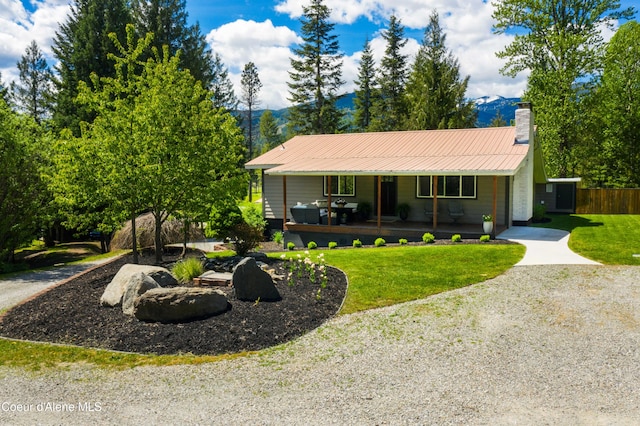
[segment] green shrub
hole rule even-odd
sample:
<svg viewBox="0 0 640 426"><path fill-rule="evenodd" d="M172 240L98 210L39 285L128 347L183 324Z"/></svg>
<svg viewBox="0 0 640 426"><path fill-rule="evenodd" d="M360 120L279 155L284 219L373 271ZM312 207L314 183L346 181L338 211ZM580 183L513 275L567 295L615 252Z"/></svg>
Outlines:
<svg viewBox="0 0 640 426"><path fill-rule="evenodd" d="M533 221L536 222L540 222L543 220L546 213L546 205L542 204L538 204L534 206L533 215Z"/></svg>
<svg viewBox="0 0 640 426"><path fill-rule="evenodd" d="M454 242L458 242L462 241L462 238L460 234L455 234L451 237L451 241Z"/></svg>
<svg viewBox="0 0 640 426"><path fill-rule="evenodd" d="M337 247L339 243L332 241L328 243L328 247L329 249L333 249Z"/></svg>
<svg viewBox="0 0 640 426"><path fill-rule="evenodd" d="M403 238L400 238L399 240L399 244L402 245L406 245L408 242L408 240Z"/></svg>
<svg viewBox="0 0 640 426"><path fill-rule="evenodd" d="M480 241L483 242L489 242L490 240L490 235L483 235L480 237Z"/></svg>
<svg viewBox="0 0 640 426"><path fill-rule="evenodd" d="M362 247L362 243L359 239L355 239L355 241L354 239L352 245L357 248Z"/></svg>
<svg viewBox="0 0 640 426"><path fill-rule="evenodd" d="M194 257L190 257L176 263L173 267L172 270L173 275L177 278L179 282L184 283L191 281L196 277L200 276L204 271L204 267L200 259Z"/></svg>
<svg viewBox="0 0 640 426"><path fill-rule="evenodd" d="M317 247L317 243L313 242L315 241L311 241L307 244L307 248L310 250L316 249Z"/></svg>
<svg viewBox="0 0 640 426"><path fill-rule="evenodd" d="M251 204L241 209L243 219L250 225L263 231L265 228L267 223L262 214L262 210L260 206L255 204Z"/></svg>
<svg viewBox="0 0 640 426"><path fill-rule="evenodd" d="M274 233L273 237L273 241L277 243L278 244L282 244L284 240L284 235L282 231L278 231Z"/></svg>
<svg viewBox="0 0 640 426"><path fill-rule="evenodd" d="M426 243L432 243L435 241L435 237L433 234L429 233L425 233L422 237L422 241Z"/></svg>
<svg viewBox="0 0 640 426"><path fill-rule="evenodd" d="M377 247L385 246L386 245L386 241L382 238L381 239L380 237L375 240L374 245Z"/></svg>
<svg viewBox="0 0 640 426"><path fill-rule="evenodd" d="M294 243L290 241L290 242L287 243L287 249L290 250L294 250L295 248L295 243Z"/></svg>

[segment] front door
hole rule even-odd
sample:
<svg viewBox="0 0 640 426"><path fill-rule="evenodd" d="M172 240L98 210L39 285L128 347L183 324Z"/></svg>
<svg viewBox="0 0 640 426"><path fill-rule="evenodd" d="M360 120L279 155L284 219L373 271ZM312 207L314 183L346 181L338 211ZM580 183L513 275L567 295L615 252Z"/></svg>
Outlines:
<svg viewBox="0 0 640 426"><path fill-rule="evenodd" d="M381 214L384 216L392 216L396 215L397 197L397 176L382 176L380 189L381 191ZM377 213L378 187L378 177L375 178L375 197L374 212Z"/></svg>

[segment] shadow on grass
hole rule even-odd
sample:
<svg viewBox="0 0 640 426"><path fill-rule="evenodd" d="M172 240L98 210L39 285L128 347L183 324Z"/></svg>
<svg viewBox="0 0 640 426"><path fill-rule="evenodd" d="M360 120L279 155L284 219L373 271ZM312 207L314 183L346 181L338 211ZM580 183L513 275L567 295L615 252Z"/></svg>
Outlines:
<svg viewBox="0 0 640 426"><path fill-rule="evenodd" d="M64 263L68 263L82 260L88 257L101 254L100 244L95 242L73 242L59 244L52 248L39 250L24 250L16 254L16 263L26 266L26 269L34 269L45 268Z"/></svg>
<svg viewBox="0 0 640 426"><path fill-rule="evenodd" d="M593 227L604 226L604 222L594 221L584 217L571 214L554 213L550 213L545 216L551 219L549 222L531 224L532 226L544 228L550 228L564 230L570 232L579 227Z"/></svg>

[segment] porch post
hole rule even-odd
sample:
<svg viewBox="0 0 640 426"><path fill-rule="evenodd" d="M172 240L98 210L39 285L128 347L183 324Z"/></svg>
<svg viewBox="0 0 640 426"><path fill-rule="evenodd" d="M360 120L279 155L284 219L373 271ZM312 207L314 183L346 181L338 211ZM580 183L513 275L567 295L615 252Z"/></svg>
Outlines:
<svg viewBox="0 0 640 426"><path fill-rule="evenodd" d="M495 240L496 233L497 219L496 214L497 216L497 203L498 181L498 176L493 176L493 203L492 207L493 229L493 237Z"/></svg>
<svg viewBox="0 0 640 426"><path fill-rule="evenodd" d="M432 187L433 193L433 218L432 220L433 224L433 228L434 232L437 228L438 204L437 194L438 184L438 176L434 174L433 179L433 189Z"/></svg>
<svg viewBox="0 0 640 426"><path fill-rule="evenodd" d="M283 175L283 227L283 231L287 230L286 229L287 215L287 188L286 175Z"/></svg>
<svg viewBox="0 0 640 426"><path fill-rule="evenodd" d="M332 206L331 208L332 200L331 195L332 186L332 182L331 175L327 175L327 191L328 195L327 204L328 210L327 212L328 216L327 218L329 230L331 230L332 222Z"/></svg>
<svg viewBox="0 0 640 426"><path fill-rule="evenodd" d="M377 179L377 227L379 232L381 228L381 186L382 188L381 181L381 176L378 176Z"/></svg>

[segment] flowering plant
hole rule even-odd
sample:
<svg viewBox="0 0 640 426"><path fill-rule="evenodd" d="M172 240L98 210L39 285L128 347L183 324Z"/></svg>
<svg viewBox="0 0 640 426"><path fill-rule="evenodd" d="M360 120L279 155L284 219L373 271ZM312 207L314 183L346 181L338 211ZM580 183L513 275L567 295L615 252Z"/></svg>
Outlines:
<svg viewBox="0 0 640 426"><path fill-rule="evenodd" d="M492 222L493 220L493 219L492 215L483 215L483 221L486 222Z"/></svg>

